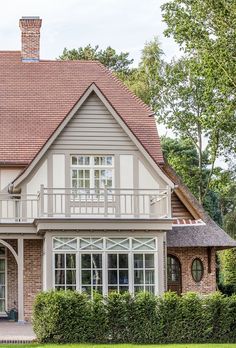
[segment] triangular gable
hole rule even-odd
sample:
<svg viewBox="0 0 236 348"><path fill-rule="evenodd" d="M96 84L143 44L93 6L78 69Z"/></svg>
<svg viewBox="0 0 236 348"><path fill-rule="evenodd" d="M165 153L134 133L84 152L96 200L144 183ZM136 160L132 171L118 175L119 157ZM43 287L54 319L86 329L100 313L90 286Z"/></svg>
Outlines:
<svg viewBox="0 0 236 348"><path fill-rule="evenodd" d="M71 151L91 151L91 153L96 149L104 151L108 154L114 151L124 151L122 150L138 151L137 147L111 114L95 92L92 92L62 131L51 146L50 149L55 150L60 150L68 149Z"/></svg>
<svg viewBox="0 0 236 348"><path fill-rule="evenodd" d="M100 90L94 82L85 92L83 95L70 111L63 121L44 145L36 156L33 160L25 170L19 177L15 179L13 183L15 187L19 186L22 181L28 176L35 167L40 160L45 154L68 124L84 103L92 93L95 93L107 109L127 135L133 143L144 156L156 171L159 175L169 186L173 188L174 186L173 182L168 178L154 161L147 151L134 135L129 128L114 109Z"/></svg>
<svg viewBox="0 0 236 348"><path fill-rule="evenodd" d="M192 220L196 219L194 217L185 205L180 199L174 191L172 194L171 200L172 212L172 217L175 219Z"/></svg>

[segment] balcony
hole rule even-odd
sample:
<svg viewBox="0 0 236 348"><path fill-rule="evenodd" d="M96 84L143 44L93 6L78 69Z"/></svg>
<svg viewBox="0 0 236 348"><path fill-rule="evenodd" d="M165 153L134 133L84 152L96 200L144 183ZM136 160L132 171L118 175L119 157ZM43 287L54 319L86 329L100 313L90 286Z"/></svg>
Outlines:
<svg viewBox="0 0 236 348"><path fill-rule="evenodd" d="M90 218L107 218L164 219L171 218L171 193L169 188L165 189L112 189L108 188L100 189L93 189L57 188L46 188L42 185L38 194L0 194L0 223L31 222L35 219L46 218Z"/></svg>

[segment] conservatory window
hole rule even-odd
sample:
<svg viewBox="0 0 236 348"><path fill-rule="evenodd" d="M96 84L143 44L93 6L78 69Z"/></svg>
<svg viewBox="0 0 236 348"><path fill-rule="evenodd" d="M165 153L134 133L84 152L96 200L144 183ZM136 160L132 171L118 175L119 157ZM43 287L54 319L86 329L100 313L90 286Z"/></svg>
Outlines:
<svg viewBox="0 0 236 348"><path fill-rule="evenodd" d="M93 291L98 291L96 292L102 293L103 291L103 285L102 264L102 254L89 253L89 254L85 253L87 254L81 254L81 288L82 292L85 292L91 295Z"/></svg>
<svg viewBox="0 0 236 348"><path fill-rule="evenodd" d="M105 296L112 291L117 291L121 293L128 291L132 293L140 291L157 292L157 278L155 278L155 260L157 260L158 245L156 236L147 238L137 237L76 237L55 236L53 239L54 265L54 289L62 289L77 290L81 292L85 292L92 296L95 290Z"/></svg>
<svg viewBox="0 0 236 348"><path fill-rule="evenodd" d="M154 259L154 254L134 254L134 291L136 292L143 291L147 291L153 293L155 292L155 280Z"/></svg>
<svg viewBox="0 0 236 348"><path fill-rule="evenodd" d="M54 254L55 269L54 278L55 276L55 288L59 290L60 289L67 290L65 289L72 290L76 290L76 254L62 253L58 254Z"/></svg>
<svg viewBox="0 0 236 348"><path fill-rule="evenodd" d="M128 258L128 254L108 254L108 292L115 291L117 291L121 293L129 290L129 275Z"/></svg>

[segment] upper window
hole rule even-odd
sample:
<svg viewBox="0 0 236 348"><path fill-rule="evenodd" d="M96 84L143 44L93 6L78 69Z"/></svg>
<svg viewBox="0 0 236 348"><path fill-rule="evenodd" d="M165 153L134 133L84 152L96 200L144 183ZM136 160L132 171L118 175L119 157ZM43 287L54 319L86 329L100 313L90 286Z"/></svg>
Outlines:
<svg viewBox="0 0 236 348"><path fill-rule="evenodd" d="M192 263L192 267L191 272L192 270L192 276L195 282L200 282L202 280L203 276L204 269L202 261L198 258L194 259Z"/></svg>
<svg viewBox="0 0 236 348"><path fill-rule="evenodd" d="M79 189L79 192L83 192L89 193L90 189L94 189L95 192L98 193L99 189L110 188L114 187L114 156L91 156L71 155L71 176L72 188Z"/></svg>

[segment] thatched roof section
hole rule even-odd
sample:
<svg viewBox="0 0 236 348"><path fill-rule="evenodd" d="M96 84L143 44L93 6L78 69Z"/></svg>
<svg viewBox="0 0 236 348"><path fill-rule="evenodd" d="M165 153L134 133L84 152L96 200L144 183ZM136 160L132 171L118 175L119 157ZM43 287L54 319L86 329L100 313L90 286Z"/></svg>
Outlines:
<svg viewBox="0 0 236 348"><path fill-rule="evenodd" d="M167 232L167 247L214 247L217 249L224 249L229 248L236 247L236 241L234 240L216 224L211 225L209 223L205 225L199 225L177 226L173 226L172 230Z"/></svg>
<svg viewBox="0 0 236 348"><path fill-rule="evenodd" d="M190 211L195 218L196 219L200 219L206 224L198 224L175 226L174 224L172 230L167 232L167 247L214 247L218 249L224 249L229 248L236 247L236 241L229 236L226 232L215 223L205 211L201 204L197 200L187 187L181 180L175 171L166 162L162 169L165 173L177 186L175 190L176 194Z"/></svg>

